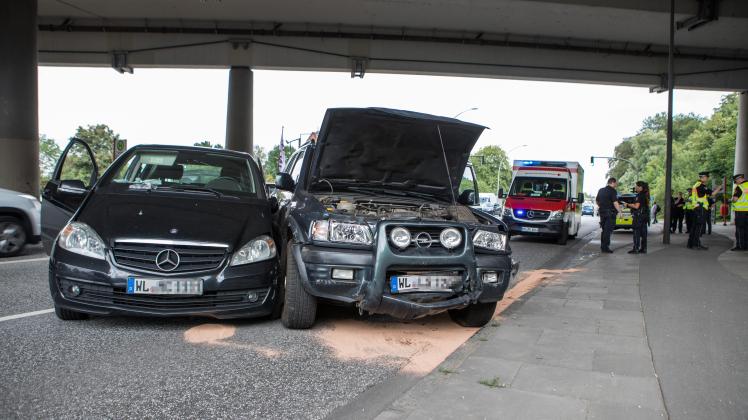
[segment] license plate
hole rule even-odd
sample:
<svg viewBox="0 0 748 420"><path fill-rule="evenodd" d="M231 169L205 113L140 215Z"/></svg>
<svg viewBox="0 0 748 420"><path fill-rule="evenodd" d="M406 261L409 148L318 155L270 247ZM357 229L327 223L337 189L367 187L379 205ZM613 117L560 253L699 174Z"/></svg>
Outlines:
<svg viewBox="0 0 748 420"><path fill-rule="evenodd" d="M203 291L203 284L202 280L190 279L145 279L132 277L128 277L127 282L127 294L149 294L172 295L202 295Z"/></svg>
<svg viewBox="0 0 748 420"><path fill-rule="evenodd" d="M394 275L390 276L391 293L397 293L427 291L450 291L455 285L461 281L461 276L449 274L430 274L428 275Z"/></svg>
<svg viewBox="0 0 748 420"><path fill-rule="evenodd" d="M539 228L535 227L531 227L521 226L520 229L521 231L526 232L530 232L535 233L539 232Z"/></svg>

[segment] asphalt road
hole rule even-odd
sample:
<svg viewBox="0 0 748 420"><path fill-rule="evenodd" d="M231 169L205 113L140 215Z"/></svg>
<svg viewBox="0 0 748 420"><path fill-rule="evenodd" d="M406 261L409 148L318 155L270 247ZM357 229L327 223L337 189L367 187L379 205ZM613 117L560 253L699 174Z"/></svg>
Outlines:
<svg viewBox="0 0 748 420"><path fill-rule="evenodd" d="M360 360L340 357L320 335L320 331L334 331L350 325L353 311L333 308L323 309L318 325L311 331L285 330L278 321L256 320L218 323L202 319L97 318L79 322L62 322L51 312L14 319L7 316L52 309L47 282L47 267L39 247L28 249L24 256L0 262L0 355L0 418L207 418L322 418L371 389L387 389L389 383L402 380L401 369L409 363L408 355L399 353ZM596 218L584 217L582 233L565 247L549 241L522 237L512 237L511 245L523 271L587 258L578 251L597 226ZM360 321L361 331L372 332L393 320ZM441 328L444 316L418 322L425 330ZM409 338L405 337L398 345L407 345Z"/></svg>

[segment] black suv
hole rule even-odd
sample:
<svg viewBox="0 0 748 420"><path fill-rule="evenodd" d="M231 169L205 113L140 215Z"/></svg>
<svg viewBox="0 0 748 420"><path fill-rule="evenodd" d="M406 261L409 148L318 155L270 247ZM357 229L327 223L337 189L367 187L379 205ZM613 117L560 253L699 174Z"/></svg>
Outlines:
<svg viewBox="0 0 748 420"><path fill-rule="evenodd" d="M448 118L392 109L368 108L364 109L330 109L326 113L317 142L304 144L292 157L276 181L277 189L288 191L277 216L277 223L281 269L285 276L281 290L284 303L281 319L288 328L309 328L314 324L318 300L355 305L360 312L386 314L406 320L448 311L453 320L464 326L482 326L490 320L518 266L511 258L506 226L496 218L470 206L478 205L477 186L472 168L468 166L469 153L485 127Z"/></svg>
<svg viewBox="0 0 748 420"><path fill-rule="evenodd" d="M278 264L272 226L272 212L277 210L277 200L267 198L260 168L249 154L205 148L140 144L119 157L99 179L94 154L85 142L73 139L58 162L52 180L44 187L42 209L42 236L46 252L50 253L49 284L58 318L67 320L84 319L90 314L101 315L127 314L161 316L195 315L223 318L264 316L280 312L277 302Z"/></svg>

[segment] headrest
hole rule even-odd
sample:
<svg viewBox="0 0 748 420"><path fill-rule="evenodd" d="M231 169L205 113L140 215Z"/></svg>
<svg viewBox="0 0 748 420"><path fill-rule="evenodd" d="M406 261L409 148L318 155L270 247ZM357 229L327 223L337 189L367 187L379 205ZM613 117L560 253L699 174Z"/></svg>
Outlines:
<svg viewBox="0 0 748 420"><path fill-rule="evenodd" d="M183 167L180 165L157 165L151 173L147 179L181 179L183 174Z"/></svg>

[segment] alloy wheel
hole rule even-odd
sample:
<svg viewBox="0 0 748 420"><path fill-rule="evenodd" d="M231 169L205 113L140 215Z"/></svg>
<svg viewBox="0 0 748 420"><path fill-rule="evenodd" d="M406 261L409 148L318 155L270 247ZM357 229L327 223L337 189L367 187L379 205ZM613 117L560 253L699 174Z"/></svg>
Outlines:
<svg viewBox="0 0 748 420"><path fill-rule="evenodd" d="M7 254L13 254L23 247L26 241L26 235L22 226L14 222L0 222L0 255Z"/></svg>

